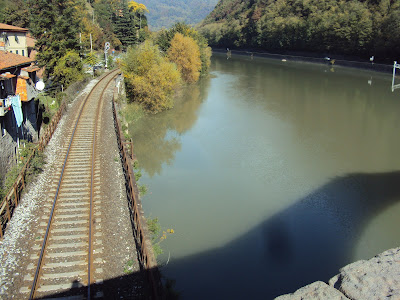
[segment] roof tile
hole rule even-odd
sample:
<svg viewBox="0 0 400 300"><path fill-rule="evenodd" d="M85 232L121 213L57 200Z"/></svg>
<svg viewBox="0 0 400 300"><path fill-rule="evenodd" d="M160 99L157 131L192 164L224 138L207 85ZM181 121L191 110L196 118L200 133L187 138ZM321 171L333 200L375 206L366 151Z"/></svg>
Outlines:
<svg viewBox="0 0 400 300"><path fill-rule="evenodd" d="M24 56L18 55L10 52L0 51L0 70L2 70L14 67L19 66L29 65L31 63L35 60Z"/></svg>
<svg viewBox="0 0 400 300"><path fill-rule="evenodd" d="M28 30L28 29L15 26L9 25L4 23L0 23L0 30L9 31L10 31L27 32Z"/></svg>

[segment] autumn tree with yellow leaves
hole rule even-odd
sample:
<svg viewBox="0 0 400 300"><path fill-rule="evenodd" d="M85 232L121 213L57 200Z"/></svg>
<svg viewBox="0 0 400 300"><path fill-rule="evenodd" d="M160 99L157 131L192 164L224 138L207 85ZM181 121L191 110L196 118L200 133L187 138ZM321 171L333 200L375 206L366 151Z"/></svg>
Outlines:
<svg viewBox="0 0 400 300"><path fill-rule="evenodd" d="M130 1L128 4L128 7L134 11L135 13L139 14L139 19L140 17L139 24L139 28L141 29L141 21L142 14L146 13L144 12L149 12L149 11L144 4L138 3L134 1Z"/></svg>
<svg viewBox="0 0 400 300"><path fill-rule="evenodd" d="M125 57L121 63L121 68L124 74L127 94L129 101L140 103L148 112L156 113L173 107L173 94L180 81L180 74L175 64L167 60L160 52L157 46L153 45L152 41L147 41L135 48L129 48Z"/></svg>
<svg viewBox="0 0 400 300"><path fill-rule="evenodd" d="M190 37L185 36L178 32L175 35L167 52L167 56L170 61L175 63L182 76L183 80L188 83L192 83L197 82L200 76L201 65L202 65L200 57L200 50L198 45L195 40Z"/></svg>
<svg viewBox="0 0 400 300"><path fill-rule="evenodd" d="M197 44L199 48L200 54L201 64L201 68L200 72L201 76L208 74L208 70L210 65L211 49L208 45L208 43L204 36L190 26L184 23L180 22L181 23L176 23L173 27L167 30L162 30L158 32L155 38L155 41L162 51L166 53L171 46L171 40L175 37L176 33L180 33L184 36L192 38Z"/></svg>

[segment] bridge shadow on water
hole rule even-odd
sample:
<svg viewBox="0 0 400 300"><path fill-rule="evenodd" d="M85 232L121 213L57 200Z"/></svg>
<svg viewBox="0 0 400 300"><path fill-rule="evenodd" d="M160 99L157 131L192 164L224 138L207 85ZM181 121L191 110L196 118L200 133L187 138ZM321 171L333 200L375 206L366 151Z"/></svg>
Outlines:
<svg viewBox="0 0 400 300"><path fill-rule="evenodd" d="M245 234L220 248L173 261L168 266L168 274L176 274L178 288L182 287L187 299L271 299L279 295L292 292L304 285L320 280L327 282L333 276L345 265L352 262L354 249L363 230L371 219L386 208L400 200L400 172L361 174L349 174L332 180L286 209L266 220ZM244 198L243 206L247 204Z"/></svg>
<svg viewBox="0 0 400 300"><path fill-rule="evenodd" d="M332 180L286 209L266 220L242 236L221 247L176 260L172 260L166 268L167 277L173 274L177 282L177 290L182 289L184 299L271 299L282 294L293 292L302 286L318 280L327 281L338 272L340 268L351 262L357 241L369 221L375 216L400 200L400 171L395 172L367 174L349 174ZM136 273L105 281L102 286L106 299L130 299L120 294L130 282L137 282L137 278L140 274Z"/></svg>

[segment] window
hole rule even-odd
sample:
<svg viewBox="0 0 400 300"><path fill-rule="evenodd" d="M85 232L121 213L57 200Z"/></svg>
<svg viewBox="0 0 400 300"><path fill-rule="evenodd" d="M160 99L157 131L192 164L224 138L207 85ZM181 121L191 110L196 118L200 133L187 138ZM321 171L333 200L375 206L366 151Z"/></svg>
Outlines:
<svg viewBox="0 0 400 300"><path fill-rule="evenodd" d="M22 56L25 56L24 50L22 50Z"/></svg>
<svg viewBox="0 0 400 300"><path fill-rule="evenodd" d="M18 54L18 50L16 50L16 54Z"/></svg>

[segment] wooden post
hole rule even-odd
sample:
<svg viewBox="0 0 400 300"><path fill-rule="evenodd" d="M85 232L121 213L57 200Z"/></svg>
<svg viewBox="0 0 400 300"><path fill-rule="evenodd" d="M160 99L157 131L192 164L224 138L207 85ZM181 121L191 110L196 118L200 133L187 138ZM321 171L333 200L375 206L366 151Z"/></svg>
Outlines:
<svg viewBox="0 0 400 300"><path fill-rule="evenodd" d="M133 146L133 142L131 138L130 142L131 148L131 158L133 161L134 155Z"/></svg>
<svg viewBox="0 0 400 300"><path fill-rule="evenodd" d="M11 216L9 204L9 200L7 196L6 198L6 208L7 218L9 222L11 218Z"/></svg>
<svg viewBox="0 0 400 300"><path fill-rule="evenodd" d="M21 181L22 179L22 190L25 189L25 181L24 183L25 179L24 181L25 177L25 171L24 174L21 174L22 178Z"/></svg>
<svg viewBox="0 0 400 300"><path fill-rule="evenodd" d="M15 206L19 205L18 204L18 196L17 191L18 183L16 184L14 184L14 192L15 202Z"/></svg>

